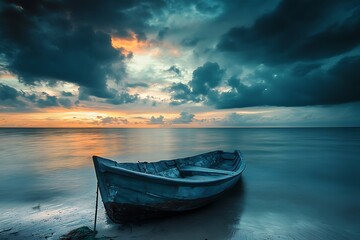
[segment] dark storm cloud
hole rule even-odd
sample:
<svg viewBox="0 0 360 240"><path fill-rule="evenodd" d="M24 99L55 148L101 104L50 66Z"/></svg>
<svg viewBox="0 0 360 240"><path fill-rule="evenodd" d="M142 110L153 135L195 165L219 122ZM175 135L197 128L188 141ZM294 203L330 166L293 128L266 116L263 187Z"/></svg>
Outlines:
<svg viewBox="0 0 360 240"><path fill-rule="evenodd" d="M48 93L44 92L39 95L23 93L23 97L28 100L36 104L37 107L41 108L56 107L61 106L65 108L71 108L73 105L72 101L70 99L64 98L59 98L56 96L49 95Z"/></svg>
<svg viewBox="0 0 360 240"><path fill-rule="evenodd" d="M152 0L147 1L141 0L119 1L116 0L104 1L91 0L91 1L84 0L76 1L69 0L64 2L67 9L72 10L71 14L73 19L80 24L89 24L94 26L98 29L101 29L123 37L129 36L129 31L133 31L139 39L146 39L145 30L148 27L147 22L153 15L158 13L165 5L164 0Z"/></svg>
<svg viewBox="0 0 360 240"><path fill-rule="evenodd" d="M111 99L107 99L106 102L109 103L116 105L131 103L135 102L139 100L139 95L137 94L132 95L126 92L123 92L116 95L112 98Z"/></svg>
<svg viewBox="0 0 360 240"><path fill-rule="evenodd" d="M338 104L350 102L360 101L360 67L360 56L353 56L344 58L328 69L312 66L307 68L307 72L298 70L299 66L295 66L294 69L279 75L275 74L272 69L255 72L252 78L257 79L256 83L249 85L234 77L228 80L228 84L232 89L226 92L221 92L214 90L207 95L208 104L214 105L218 108L233 108L270 105L271 106L297 106ZM301 68L305 68L302 64Z"/></svg>
<svg viewBox="0 0 360 240"><path fill-rule="evenodd" d="M235 108L259 106L297 106L320 105L329 105L360 101L360 56L351 56L343 58L328 68L318 64L307 64L301 63L297 64L292 67L285 66L281 68L263 67L255 71L242 80L234 76L227 80L226 82L222 81L223 74L219 74L215 84L205 86L202 84L197 85L199 90L194 91L194 82L195 76L187 85L182 83L175 83L167 90L171 93L173 106L189 102L202 102L220 108ZM218 87L221 81L232 89L226 91L220 91ZM198 69L194 71L194 76L198 74Z"/></svg>
<svg viewBox="0 0 360 240"><path fill-rule="evenodd" d="M0 84L0 100L4 101L7 100L15 100L19 95L18 91L17 90L13 88L8 86L1 83Z"/></svg>
<svg viewBox="0 0 360 240"><path fill-rule="evenodd" d="M325 1L282 1L275 10L263 15L257 19L253 25L249 27L239 26L230 29L221 39L217 46L218 51L227 53L233 57L256 63L265 63L271 65L281 63L288 63L293 61L322 59L326 58L350 51L360 45L360 6L358 1L337 1L333 0Z"/></svg>
<svg viewBox="0 0 360 240"><path fill-rule="evenodd" d="M132 37L134 33L139 41L147 38L146 33L150 32L155 39L149 39L155 42L167 41L177 49L176 43L185 47L180 49L187 53L193 50L193 57L206 63L195 70L189 83L174 83L166 89L171 95L171 105L177 105L187 103L203 103L219 108L231 108L255 106L295 106L336 104L359 101L360 3L354 0L342 1L276 0L212 1L198 0L190 3L186 1L145 1L136 0L126 1L72 1L68 0L52 1L2 1L0 8L0 70L17 75L22 83L35 86L41 82L54 87L61 81L72 83L79 86L79 100L92 100L92 96L104 98L104 102L117 105L136 102L140 99L139 95L132 95L125 91L137 87L150 88L149 84L140 82L119 84L126 87L123 92L109 88L109 78L119 83L126 73L125 69L126 59L132 54L124 54L111 47L111 36ZM0 100L2 105L26 102L41 107L61 106L72 107L71 94L63 92L61 97L46 95L26 94L14 88L15 92L3 86L0 87L4 94ZM189 66L193 59L189 57L183 65L173 65L161 74L181 76ZM174 21L183 18L180 23Z"/></svg>
<svg viewBox="0 0 360 240"><path fill-rule="evenodd" d="M181 83L173 83L170 87L165 90L171 93L171 105L176 105L191 101L194 102L198 102L202 101L202 97L207 95L210 90L213 89L219 85L223 77L225 70L221 69L217 63L207 62L204 65L199 67L195 70L193 72L192 80L188 82L188 85Z"/></svg>
<svg viewBox="0 0 360 240"><path fill-rule="evenodd" d="M302 63L298 63L300 64L296 64L292 69L292 75L295 76L301 77L306 75L312 71L317 69L322 65L318 63L312 63L308 64Z"/></svg>
<svg viewBox="0 0 360 240"><path fill-rule="evenodd" d="M217 1L222 5L223 10L221 15L218 17L217 22L223 23L228 22L232 23L232 26L239 25L249 26L260 16L269 12L276 8L280 1L281 0L269 0L265 1L261 0L242 0L240 1L226 0Z"/></svg>
<svg viewBox="0 0 360 240"><path fill-rule="evenodd" d="M34 105L40 108L54 107L61 106L66 108L70 108L74 105L71 100L66 98L59 98L56 96L52 96L45 92L43 92L40 94L36 94L34 93L30 94L23 91L19 91L14 88L8 86L0 83L0 107L3 106L13 108L13 110L28 110L32 108L31 105ZM6 109L9 110L11 109Z"/></svg>
<svg viewBox="0 0 360 240"><path fill-rule="evenodd" d="M171 94L171 98L172 102L169 104L174 105L179 105L188 102L200 102L201 100L199 97L193 94L190 88L187 84L179 83L173 83L169 88L165 89L165 90Z"/></svg>
<svg viewBox="0 0 360 240"><path fill-rule="evenodd" d="M44 93L45 97L37 100L37 103L38 107L43 108L50 107L59 106L58 100L56 96L51 96L47 94Z"/></svg>
<svg viewBox="0 0 360 240"><path fill-rule="evenodd" d="M17 75L24 84L36 85L41 80L53 85L59 81L65 81L79 85L82 90L82 99L88 99L88 96L93 96L110 99L116 97L116 93L108 89L106 81L110 78L118 81L122 78L124 67L114 68L114 63L122 62L126 57L112 47L110 34L120 36L129 36L133 31L141 40L146 38L145 31L148 21L163 5L162 1L65 1L9 1L2 4L0 12L0 50L3 54L5 61L5 68L12 73Z"/></svg>
<svg viewBox="0 0 360 240"><path fill-rule="evenodd" d="M172 106L190 102L195 103L201 102L219 108L236 108L258 106L299 106L339 104L360 101L360 64L358 52L360 45L360 3L356 1L340 1L336 0L324 1L303 1L291 0L289 1L273 1L267 6L258 2L248 2L224 1L222 6L223 10L222 14L213 20L213 25L217 26L227 21L229 26L233 23L231 28L223 34L217 45L215 53L222 53L217 56L224 65L228 65L228 74L236 69L236 75L230 78L224 79L224 70L212 66L213 72L206 70L205 65L194 71L192 80L186 84L182 83L175 83L167 89L171 94ZM235 17L241 6L250 9L254 8L258 3L261 9L268 9L251 21L238 21ZM249 72L239 72L239 67ZM190 35L185 39L192 39ZM203 77L202 71L206 72Z"/></svg>
<svg viewBox="0 0 360 240"><path fill-rule="evenodd" d="M211 89L217 87L220 83L224 74L224 70L220 69L218 63L206 62L202 67L198 67L193 73L193 77L189 84L192 88L192 90L193 94L197 95L201 94L206 95L209 91Z"/></svg>
<svg viewBox="0 0 360 240"><path fill-rule="evenodd" d="M218 86L220 83L225 71L219 67L218 63L207 62L202 66L198 67L197 69L193 71L193 76L191 81L189 81L188 85L181 83L174 83L168 88L166 90L171 93L172 101L173 99L173 104L180 103L180 104L186 102L190 101L197 102L201 101L201 96L206 94L212 89Z"/></svg>
<svg viewBox="0 0 360 240"><path fill-rule="evenodd" d="M142 82L139 82L135 83L126 83L125 86L129 88L135 88L140 87L145 88L149 88L149 84Z"/></svg>
<svg viewBox="0 0 360 240"><path fill-rule="evenodd" d="M112 72L107 65L124 57L119 52L111 47L111 43L110 36L101 32L95 32L90 26L71 26L60 13L50 13L43 12L35 6L28 6L22 3L22 10L10 5L6 6L0 14L1 24L4 28L0 33L1 39L1 49L5 54L8 64L7 69L18 76L23 83L33 85L40 81L45 81L52 83L60 80L77 84L88 89L89 94L100 97L111 97L106 85L106 76ZM48 10L44 4L44 11ZM38 8L41 8L42 3L39 4Z"/></svg>
<svg viewBox="0 0 360 240"><path fill-rule="evenodd" d="M221 4L214 1L197 1L195 4L195 9L199 12L205 14L213 14L219 12L221 7Z"/></svg>
<svg viewBox="0 0 360 240"><path fill-rule="evenodd" d="M341 22L330 25L326 29L307 38L305 42L296 49L293 54L296 59L302 59L309 60L325 58L335 56L353 49L358 46L360 46L360 5L358 2L358 6L352 11L352 15L345 19Z"/></svg>
<svg viewBox="0 0 360 240"><path fill-rule="evenodd" d="M9 86L0 83L0 109L1 107L1 106L14 107L24 106L25 104L24 102L19 99L19 98L21 95L21 93L15 89Z"/></svg>

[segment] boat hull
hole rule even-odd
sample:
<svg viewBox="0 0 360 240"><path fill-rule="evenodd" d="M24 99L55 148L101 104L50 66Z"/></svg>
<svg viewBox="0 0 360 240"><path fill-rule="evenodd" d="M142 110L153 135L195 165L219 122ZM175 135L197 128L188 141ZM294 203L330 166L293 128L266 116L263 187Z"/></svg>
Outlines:
<svg viewBox="0 0 360 240"><path fill-rule="evenodd" d="M120 223L137 222L146 220L150 219L159 218L175 215L183 212L202 207L217 199L215 196L206 198L193 200L189 201L185 200L171 200L161 204L143 205L123 203L110 202L104 203L107 214L112 221L116 223ZM173 209L182 209L177 211Z"/></svg>
<svg viewBox="0 0 360 240"><path fill-rule="evenodd" d="M204 175L195 180L181 179L174 179L164 178L147 174L137 173L114 167L115 162L100 158L94 157L94 163L101 195L107 214L111 220L117 223L134 222L171 215L201 207L215 200L234 185L240 178L241 174L233 174L229 176L215 176L210 174L209 176Z"/></svg>
<svg viewBox="0 0 360 240"><path fill-rule="evenodd" d="M113 201L104 201L104 205L109 218L116 223L135 222L155 218L163 217L176 214L185 211L196 209L206 205L220 197L224 192L232 187L238 180L240 176L224 182L220 185L194 186L185 186L176 184L164 187L164 186L149 182L141 184L133 190L128 187L118 188ZM137 189L151 189L151 192L142 192ZM169 192L175 193L171 197L169 193ZM103 199L110 199L104 196ZM206 195L206 197L201 197L202 195ZM181 193L181 197L180 195L176 193Z"/></svg>

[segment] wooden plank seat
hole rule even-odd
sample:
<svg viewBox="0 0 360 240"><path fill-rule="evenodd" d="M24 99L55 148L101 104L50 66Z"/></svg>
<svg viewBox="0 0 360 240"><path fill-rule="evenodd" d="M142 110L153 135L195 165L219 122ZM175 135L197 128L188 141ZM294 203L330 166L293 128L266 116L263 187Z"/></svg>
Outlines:
<svg viewBox="0 0 360 240"><path fill-rule="evenodd" d="M229 171L220 169L216 169L203 167L193 166L183 166L179 168L180 173L183 175L203 174L209 174L228 175L233 175L234 173L233 171Z"/></svg>

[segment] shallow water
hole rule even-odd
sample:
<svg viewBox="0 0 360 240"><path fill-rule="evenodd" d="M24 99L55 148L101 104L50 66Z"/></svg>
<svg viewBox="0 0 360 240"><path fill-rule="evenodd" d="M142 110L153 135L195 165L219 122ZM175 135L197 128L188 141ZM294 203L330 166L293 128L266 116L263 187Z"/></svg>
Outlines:
<svg viewBox="0 0 360 240"><path fill-rule="evenodd" d="M0 239L37 239L42 238L55 239L74 228L85 225L92 227L94 214L96 182L91 157L97 155L121 161L154 161L188 156L219 149L230 151L241 149L247 161L247 168L240 183L222 199L202 209L173 217L130 226L113 224L106 217L102 204L100 204L98 223L99 236L105 236L122 239L282 239L360 239L360 211L360 128L283 128L273 129L255 128L253 129L0 129Z"/></svg>

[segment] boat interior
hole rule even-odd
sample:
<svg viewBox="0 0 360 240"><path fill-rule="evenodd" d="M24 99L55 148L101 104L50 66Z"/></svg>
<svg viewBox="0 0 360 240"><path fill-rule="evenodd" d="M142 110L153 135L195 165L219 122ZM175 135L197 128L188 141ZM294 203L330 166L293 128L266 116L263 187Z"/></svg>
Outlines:
<svg viewBox="0 0 360 240"><path fill-rule="evenodd" d="M164 160L156 162L121 163L117 163L117 166L133 171L139 172L171 178L193 178L199 176L216 176L233 175L236 170L240 167L240 157L237 151L231 153L220 151L215 151L195 156L170 160Z"/></svg>

